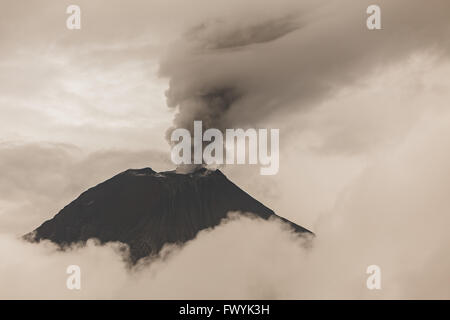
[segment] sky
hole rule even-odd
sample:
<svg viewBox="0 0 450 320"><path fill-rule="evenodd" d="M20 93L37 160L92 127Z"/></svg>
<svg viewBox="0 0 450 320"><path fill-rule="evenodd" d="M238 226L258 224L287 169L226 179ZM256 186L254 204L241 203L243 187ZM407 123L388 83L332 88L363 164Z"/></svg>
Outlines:
<svg viewBox="0 0 450 320"><path fill-rule="evenodd" d="M450 222L449 184L450 60L450 2L442 0L422 1L377 1L381 8L382 30L369 31L366 27L366 8L373 1L280 1L262 4L257 0L235 1L126 1L75 1L81 7L81 30L66 29L66 9L73 1L6 1L0 12L0 256L0 282L14 281L0 291L0 297L123 298L193 297L240 298L449 298L449 239L445 228ZM203 120L208 126L220 128L280 128L280 172L273 176L259 176L259 166L226 166L221 168L229 179L282 216L317 233L312 250L305 250L302 240L283 229L276 221L256 222L249 218L231 218L216 229L205 231L185 246L167 248L167 258L150 262L137 271L127 270L113 246L101 247L94 244L62 254L49 244L31 245L16 239L52 217L83 191L128 168L151 167L157 171L174 169L166 136L175 127L189 127L194 119ZM91 284L76 294L61 286L66 276L64 265L79 260ZM383 272L383 291L367 291L365 268L371 264L379 264ZM43 282L51 284L45 296L39 289ZM219 286L212 286L208 279L223 279ZM229 260L246 263L220 267ZM214 256L216 247L223 248L222 257ZM101 277L96 270L108 269Z"/></svg>

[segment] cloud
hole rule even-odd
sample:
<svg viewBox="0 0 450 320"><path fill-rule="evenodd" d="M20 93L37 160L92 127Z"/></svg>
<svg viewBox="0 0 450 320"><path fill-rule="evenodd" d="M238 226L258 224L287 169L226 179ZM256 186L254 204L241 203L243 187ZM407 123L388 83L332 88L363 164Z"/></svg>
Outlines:
<svg viewBox="0 0 450 320"><path fill-rule="evenodd" d="M318 221L316 231L317 235L307 247L304 239L295 234L279 221L256 220L250 216L232 216L218 227L200 232L196 238L182 247L170 246L166 248L162 258L154 259L133 269L127 267L116 243L101 247L92 242L85 247L76 247L66 252L59 251L49 243L31 244L3 235L0 244L1 263L0 268L1 281L8 284L0 289L0 295L5 298L58 298L69 299L86 298L145 299L149 298L277 299L347 298L368 299L387 298L442 299L450 297L450 290L447 281L450 264L447 253L450 241L447 229L450 205L446 192L450 186L450 153L447 147L450 143L448 122L450 118L448 114L438 120L430 119L421 123L403 146L366 169L343 193L334 209ZM82 267L82 291L69 291L65 286L65 268L73 263ZM382 291L371 291L366 288L366 267L373 264L380 265L382 273Z"/></svg>
<svg viewBox="0 0 450 320"><path fill-rule="evenodd" d="M193 119L204 119L205 125L218 127L257 126L263 122L266 127L284 128L285 121L295 114L309 115L321 103L331 98L343 88L360 83L379 69L397 62L416 52L432 52L448 58L448 1L434 0L425 6L421 1L381 1L383 30L370 32L365 27L366 9L371 1L297 1L285 0L261 5L260 1L216 1L196 0L193 4L178 0L130 1L125 8L117 1L78 1L82 11L82 30L70 31L65 27L66 9L70 1L52 2L45 0L22 3L9 0L0 13L2 43L0 73L0 133L4 140L65 142L94 150L100 145L143 148L149 143L167 149L163 132L170 126L173 109L166 110L163 91L169 85L168 100L170 106L179 108L174 125L190 128ZM158 66L163 80L155 77Z"/></svg>
<svg viewBox="0 0 450 320"><path fill-rule="evenodd" d="M342 193L333 209L319 219L315 227L316 235L310 248L305 248L305 240L295 235L278 221L255 220L250 217L232 217L214 229L202 231L196 238L182 247L168 247L163 259L156 259L134 270L129 269L118 252L118 244L99 247L92 243L83 248L75 248L67 252L59 251L49 243L28 244L2 234L0 244L0 268L1 282L6 284L0 291L1 297L10 298L236 298L261 299L340 298L375 299L379 298L448 299L450 295L447 279L450 262L447 254L450 241L448 233L450 202L447 194L450 187L450 126L450 113L446 113L420 120L402 145L371 164ZM82 291L76 292L67 290L65 268L71 264L81 265L83 278ZM366 288L366 267L373 264L380 266L382 274L382 291L371 291Z"/></svg>
<svg viewBox="0 0 450 320"><path fill-rule="evenodd" d="M271 12L269 6L257 15L250 14L247 8L236 7L233 17L208 21L193 29L175 43L162 59L160 74L169 79L169 88L167 92L168 107L178 109L173 126L192 129L193 120L203 120L206 126L222 129L239 126L254 126L265 120L273 127L282 127L282 120L294 113L306 113L347 86L355 85L379 70L419 52L434 52L449 58L449 41L448 16L437 12L449 12L450 4L445 1L435 1L425 9L421 1L381 1L383 16L383 30L372 32L365 27L366 9L370 3L365 1L348 1L336 3L317 1L303 1L294 6L291 2L283 4L282 9Z"/></svg>

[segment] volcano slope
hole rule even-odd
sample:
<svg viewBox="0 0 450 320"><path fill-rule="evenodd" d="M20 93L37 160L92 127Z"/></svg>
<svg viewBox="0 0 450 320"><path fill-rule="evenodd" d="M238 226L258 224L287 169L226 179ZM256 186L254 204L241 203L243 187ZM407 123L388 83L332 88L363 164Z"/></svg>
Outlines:
<svg viewBox="0 0 450 320"><path fill-rule="evenodd" d="M311 233L310 231L279 216L231 182L220 170L210 170L203 168L187 174L180 174L175 171L156 172L150 168L129 169L86 191L65 207L53 218L45 222L31 233L24 236L27 240L38 241L46 239L63 246L85 241L94 237L102 243L118 241L129 245L131 262L135 262L141 258L157 254L165 244L173 243L180 244L193 239L199 231L219 225L222 219L227 217L228 212L235 211L242 213L250 213L262 219L277 218L290 225L293 230L300 233Z"/></svg>

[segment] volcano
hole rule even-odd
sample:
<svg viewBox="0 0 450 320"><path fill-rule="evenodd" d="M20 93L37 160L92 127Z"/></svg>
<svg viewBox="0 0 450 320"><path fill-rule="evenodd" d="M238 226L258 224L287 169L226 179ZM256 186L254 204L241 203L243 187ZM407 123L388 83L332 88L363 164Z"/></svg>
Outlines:
<svg viewBox="0 0 450 320"><path fill-rule="evenodd" d="M277 218L291 226L298 233L311 233L307 229L278 216L271 210L232 183L220 170L210 170L203 168L187 174L180 174L175 171L156 172L150 168L143 169L129 169L86 191L65 207L53 218L45 222L31 233L25 236L29 240L38 241L46 239L63 246L96 238L102 243L118 241L129 245L131 261L135 262L141 258L158 253L165 244L174 243L180 244L194 238L199 231L219 225L231 210L243 213L250 213L262 219Z"/></svg>

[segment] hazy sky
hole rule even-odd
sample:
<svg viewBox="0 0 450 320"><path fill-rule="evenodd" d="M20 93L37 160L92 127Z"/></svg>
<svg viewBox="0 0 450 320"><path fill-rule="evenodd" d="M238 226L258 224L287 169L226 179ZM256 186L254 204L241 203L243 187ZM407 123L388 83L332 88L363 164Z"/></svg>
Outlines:
<svg viewBox="0 0 450 320"><path fill-rule="evenodd" d="M6 0L0 11L0 253L9 257L0 264L1 280L24 279L15 291L0 292L0 297L20 297L34 278L33 268L15 269L32 254L41 268L56 269L78 257L91 271L110 262L111 270L87 297L159 297L150 287L166 287L160 296L169 297L185 288L195 297L286 297L450 297L447 227L450 222L450 205L446 196L449 190L450 84L450 1L376 1L382 9L382 31L366 30L366 7L374 1L275 1L268 3L255 0L208 1L204 0L92 1ZM165 132L172 126L188 126L196 118L220 128L242 126L280 129L280 174L273 176L259 176L259 166L228 166L223 169L229 178L279 214L317 233L315 253L303 252L300 239L289 238L275 222L254 226L249 219L234 220L213 231L207 231L185 248L177 248L170 262L157 262L140 288L134 281L142 275L129 275L114 252L94 246L62 255L46 244L37 251L15 239L51 217L84 190L128 168L149 166L157 170L173 169ZM254 235L246 247L224 255L246 263L221 270L221 258L200 267L195 262L215 253L209 248L226 246L228 239L246 241L249 234ZM378 263L386 268L386 290L380 293L365 292L365 266ZM66 29L66 7L76 3L81 7L81 30ZM223 277L222 292L209 286L203 277ZM42 278L55 287L49 295L73 296L58 287L58 280ZM274 260L251 279L244 282L249 270ZM183 266L192 271L192 283L182 282ZM117 286L105 286L109 278L120 279ZM94 265L89 262L92 254L102 255Z"/></svg>

